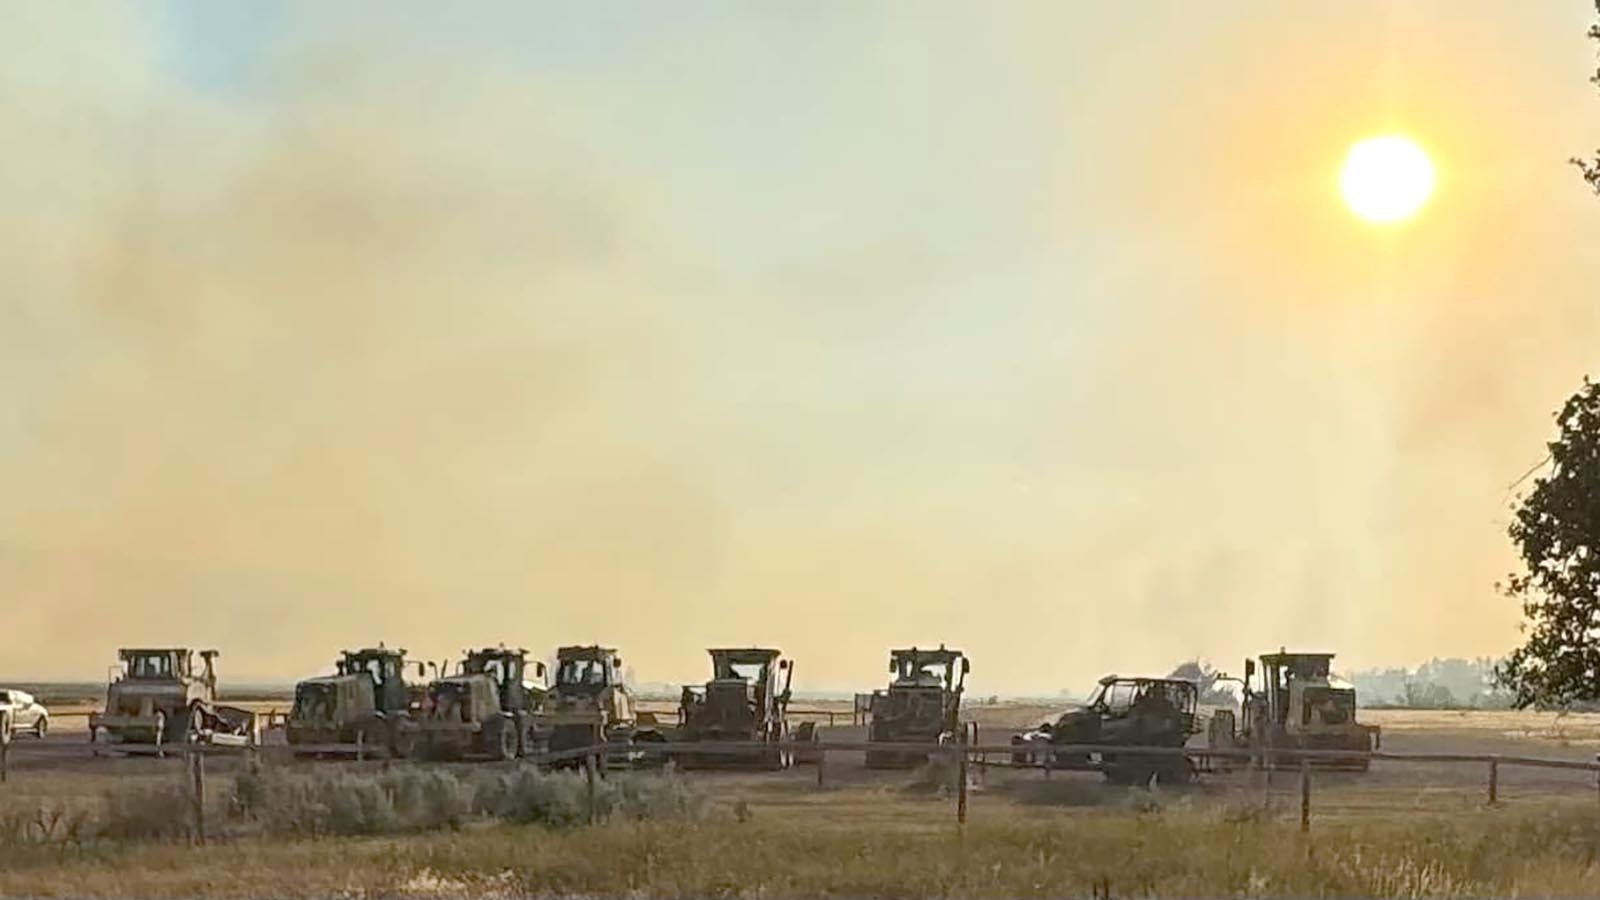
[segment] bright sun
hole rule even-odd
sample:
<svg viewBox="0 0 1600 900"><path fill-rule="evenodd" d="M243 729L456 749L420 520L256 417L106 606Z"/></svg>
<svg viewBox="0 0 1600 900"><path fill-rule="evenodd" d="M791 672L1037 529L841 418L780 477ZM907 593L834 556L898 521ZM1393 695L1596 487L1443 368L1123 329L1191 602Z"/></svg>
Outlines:
<svg viewBox="0 0 1600 900"><path fill-rule="evenodd" d="M1435 180L1434 168L1426 153L1417 143L1403 136L1392 135L1363 139L1352 146L1345 160L1340 177L1340 187L1346 203L1360 217L1374 223L1389 223L1407 219L1419 210L1433 191Z"/></svg>

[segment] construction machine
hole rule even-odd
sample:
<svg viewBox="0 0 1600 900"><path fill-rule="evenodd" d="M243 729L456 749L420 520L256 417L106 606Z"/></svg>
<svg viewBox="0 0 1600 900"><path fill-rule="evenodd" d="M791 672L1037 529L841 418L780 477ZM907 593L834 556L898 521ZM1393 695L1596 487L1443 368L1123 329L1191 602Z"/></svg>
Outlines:
<svg viewBox="0 0 1600 900"><path fill-rule="evenodd" d="M1014 764L1045 765L1055 769L1099 771L1110 782L1125 784L1147 784L1154 779L1168 784L1192 780L1196 771L1195 761L1187 755L1160 755L1140 753L1118 753L1114 747L1183 748L1197 731L1198 686L1191 680L1168 678L1128 677L1108 675L1100 679L1088 702L1027 734L1012 737ZM1091 751L1068 751L1055 749L1069 745L1100 745L1106 749Z"/></svg>
<svg viewBox="0 0 1600 900"><path fill-rule="evenodd" d="M214 659L220 654L215 650L196 651L186 648L125 648L118 651L119 665L108 686L105 710L88 716L90 742L109 744L166 744L186 742L246 745L258 738L256 716L249 710L218 705Z"/></svg>
<svg viewBox="0 0 1600 900"><path fill-rule="evenodd" d="M542 723L548 734L548 750L553 753L599 746L604 747L603 759L610 768L662 763L661 755L648 755L647 748L667 740L653 714L638 710L635 698L621 676L622 662L615 649L594 645L558 648L554 684ZM560 765L577 765L582 759L558 760Z"/></svg>
<svg viewBox="0 0 1600 900"><path fill-rule="evenodd" d="M307 679L296 685L294 704L286 724L287 741L292 746L361 744L363 753L383 754L402 759L413 756L418 739L418 693L405 679L407 667L404 649L390 649L381 644L375 648L342 651L334 675ZM420 678L425 670L418 663L417 672Z"/></svg>
<svg viewBox="0 0 1600 900"><path fill-rule="evenodd" d="M1248 748L1262 753L1264 758L1276 763L1298 764L1292 755L1280 752L1300 750L1347 751L1350 755L1319 756L1308 760L1312 766L1366 771L1370 764L1368 754L1380 745L1379 727L1358 723L1355 687L1331 675L1332 653L1279 652L1259 656L1259 669L1254 659L1246 659L1240 722L1229 709L1214 712L1208 731L1208 743L1212 748L1233 750Z"/></svg>
<svg viewBox="0 0 1600 900"><path fill-rule="evenodd" d="M466 651L454 674L438 678L428 686L426 702L419 721L421 745L429 758L456 759L472 756L504 761L543 750L536 728L539 715L543 711L546 689L539 683L524 680L530 669L524 649L511 649L501 646ZM533 662L531 672L541 683L546 675L543 662Z"/></svg>
<svg viewBox="0 0 1600 900"><path fill-rule="evenodd" d="M793 661L782 659L780 650L764 648L722 648L709 650L713 668L712 679L700 690L685 685L680 702L680 742L707 745L719 743L748 742L774 745L748 753L688 753L678 756L685 767L696 768L755 766L768 769L785 769L797 761L795 754L776 745L792 738L786 716L792 688ZM793 734L795 740L815 741L815 723L805 722ZM799 761L809 761L809 754L802 754Z"/></svg>
<svg viewBox="0 0 1600 900"><path fill-rule="evenodd" d="M958 738L960 727L960 702L970 663L961 651L947 649L942 643L936 651L916 648L890 650L889 671L893 676L886 690L875 691L871 697L869 743L944 743ZM928 753L869 749L864 756L868 768L910 768L927 762Z"/></svg>

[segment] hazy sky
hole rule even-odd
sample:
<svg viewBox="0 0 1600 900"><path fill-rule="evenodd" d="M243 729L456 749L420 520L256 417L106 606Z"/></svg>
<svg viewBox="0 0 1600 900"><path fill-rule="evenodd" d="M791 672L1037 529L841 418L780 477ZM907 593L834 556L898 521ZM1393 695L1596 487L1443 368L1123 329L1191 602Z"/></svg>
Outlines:
<svg viewBox="0 0 1600 900"><path fill-rule="evenodd" d="M1597 363L1600 208L1564 160L1600 145L1588 4L1566 3L508 3L0 2L0 557L1 676L100 675L120 644L218 645L225 678L293 678L325 666L340 647L384 639L434 659L476 643L612 642L644 680L703 680L708 644L773 644L799 658L797 687L866 688L884 680L888 646L945 641L969 650L978 693L1082 688L1104 671L1160 671L1197 654L1225 666L1278 645L1337 651L1348 666L1506 652L1517 640L1518 609L1492 586L1509 570L1506 486L1542 456L1554 409ZM1398 228L1362 224L1338 201L1337 166L1352 140L1395 130L1421 141L1439 166L1439 191L1420 217Z"/></svg>

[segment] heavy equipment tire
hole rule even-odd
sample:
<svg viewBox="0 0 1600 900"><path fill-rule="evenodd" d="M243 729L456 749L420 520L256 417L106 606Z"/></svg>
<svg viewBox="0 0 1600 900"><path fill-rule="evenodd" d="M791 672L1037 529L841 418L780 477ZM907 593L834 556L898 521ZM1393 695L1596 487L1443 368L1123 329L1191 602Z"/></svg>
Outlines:
<svg viewBox="0 0 1600 900"><path fill-rule="evenodd" d="M359 731L363 757L368 760L385 753L389 746L389 738L388 731L383 721L379 719L370 719L362 723Z"/></svg>
<svg viewBox="0 0 1600 900"><path fill-rule="evenodd" d="M417 754L417 735L413 729L406 727L407 723L401 719L395 719L390 721L389 745L392 756L397 759L411 759Z"/></svg>
<svg viewBox="0 0 1600 900"><path fill-rule="evenodd" d="M508 761L516 758L517 750L517 736L513 722L501 719L494 729L494 734L485 734L486 749L495 761Z"/></svg>

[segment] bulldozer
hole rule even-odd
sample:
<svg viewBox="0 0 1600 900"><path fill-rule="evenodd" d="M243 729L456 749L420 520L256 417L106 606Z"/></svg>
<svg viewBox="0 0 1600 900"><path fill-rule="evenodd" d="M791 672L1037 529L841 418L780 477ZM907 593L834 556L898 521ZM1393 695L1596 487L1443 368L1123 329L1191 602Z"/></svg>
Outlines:
<svg viewBox="0 0 1600 900"><path fill-rule="evenodd" d="M296 686L294 704L286 724L287 741L292 746L354 744L359 740L365 751L403 759L413 757L418 740L417 693L405 680L405 650L388 649L380 643L379 647L342 651L335 674L303 680ZM417 667L419 676L425 671L420 663Z"/></svg>
<svg viewBox="0 0 1600 900"><path fill-rule="evenodd" d="M874 691L870 703L869 743L943 743L956 739L960 729L960 702L970 663L961 651L947 649L942 643L937 650L907 649L890 650L889 670L893 677L886 690ZM910 768L927 763L928 753L869 749L864 756L868 768Z"/></svg>
<svg viewBox="0 0 1600 900"><path fill-rule="evenodd" d="M1198 686L1191 680L1168 678L1126 677L1111 674L1101 678L1086 705L1068 711L1033 732L1012 738L1014 765L1046 765L1055 769L1098 771L1110 782L1122 784L1147 784L1153 779L1167 784L1192 781L1197 769L1190 756L1117 753L1114 746L1183 748L1197 731ZM1098 744L1108 748L1090 752L1056 750L1058 746Z"/></svg>
<svg viewBox="0 0 1600 900"><path fill-rule="evenodd" d="M712 679L700 690L685 685L680 702L680 742L707 745L722 742L750 742L774 745L751 753L684 753L679 758L685 768L707 768L753 766L777 771L811 759L810 754L797 755L776 745L792 739L786 717L794 668L793 661L782 659L780 650L763 648L722 648L709 650L713 668ZM816 740L815 723L805 722L794 732L793 740L812 742Z"/></svg>
<svg viewBox="0 0 1600 900"><path fill-rule="evenodd" d="M118 651L119 665L108 686L105 710L89 715L89 735L91 743L164 745L184 742L246 745L259 739L255 714L245 709L218 705L214 659L220 654L215 650L196 651L186 648L125 648Z"/></svg>
<svg viewBox="0 0 1600 900"><path fill-rule="evenodd" d="M654 714L638 711L634 696L620 676L622 662L615 649L591 645L558 648L554 684L542 722L548 734L548 750L553 753L597 746L606 747L603 758L607 767L617 768L663 762L659 756L646 753L647 746L666 742ZM572 759L557 762L566 765L577 765L582 760Z"/></svg>
<svg viewBox="0 0 1600 900"><path fill-rule="evenodd" d="M1208 729L1208 743L1212 748L1232 750L1247 748L1260 752L1274 764L1298 764L1286 751L1303 750L1348 751L1351 755L1309 758L1312 766L1364 771L1369 768L1368 754L1380 745L1379 727L1358 723L1355 687L1331 675L1332 653L1279 652L1259 656L1259 670L1254 659L1246 659L1243 683L1242 722L1236 723L1232 710L1218 710L1213 716Z"/></svg>
<svg viewBox="0 0 1600 900"><path fill-rule="evenodd" d="M431 759L485 758L504 761L538 753L542 749L536 725L547 693L543 685L523 680L529 669L525 650L499 646L465 652L455 674L438 678L428 686L425 706L420 715L419 726L422 750ZM531 670L541 682L546 675L543 662L534 662Z"/></svg>

